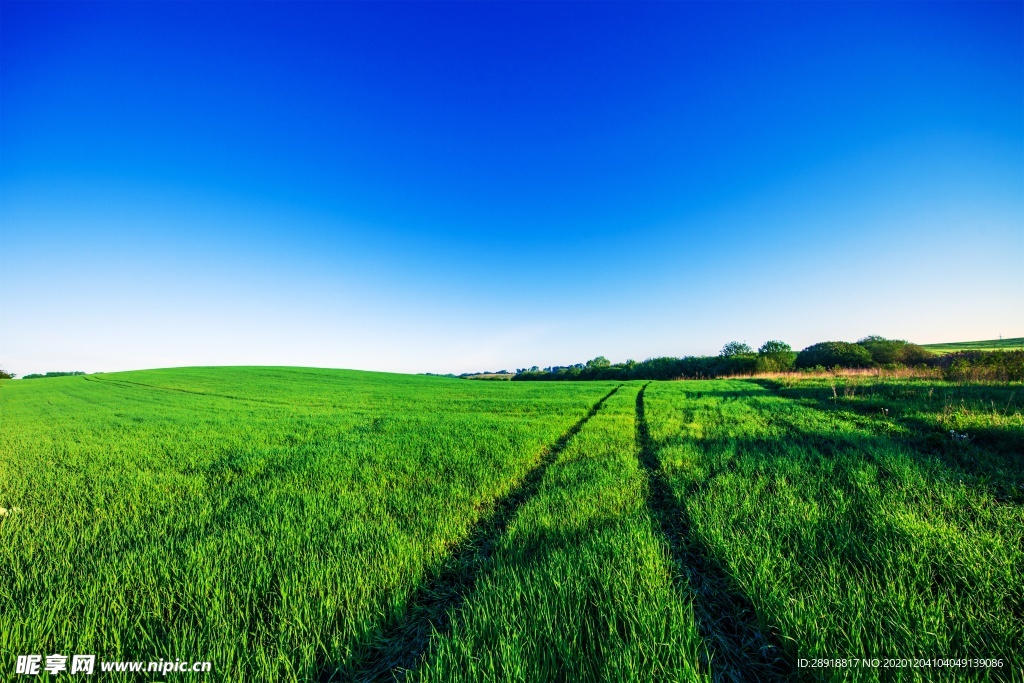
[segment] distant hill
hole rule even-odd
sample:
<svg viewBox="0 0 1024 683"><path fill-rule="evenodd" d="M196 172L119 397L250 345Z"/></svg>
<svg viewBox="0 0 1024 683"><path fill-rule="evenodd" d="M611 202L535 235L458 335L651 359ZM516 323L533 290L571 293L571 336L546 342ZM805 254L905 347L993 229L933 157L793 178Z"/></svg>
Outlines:
<svg viewBox="0 0 1024 683"><path fill-rule="evenodd" d="M1016 350L1024 348L1024 337L978 341L932 344L921 345L925 348L935 353L940 354L951 353L959 351L980 350Z"/></svg>

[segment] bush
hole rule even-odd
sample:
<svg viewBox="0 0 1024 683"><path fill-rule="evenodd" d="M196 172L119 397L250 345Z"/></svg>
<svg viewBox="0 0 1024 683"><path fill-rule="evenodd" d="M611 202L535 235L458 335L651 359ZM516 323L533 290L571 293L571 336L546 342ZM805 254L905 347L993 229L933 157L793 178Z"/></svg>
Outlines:
<svg viewBox="0 0 1024 683"><path fill-rule="evenodd" d="M935 365L942 369L944 378L951 381L976 381L980 380L999 381L1024 381L1024 351L965 351L945 355L939 358Z"/></svg>
<svg viewBox="0 0 1024 683"><path fill-rule="evenodd" d="M851 368L862 368L871 367L874 363L872 356L864 347L858 344L845 342L821 342L806 348L797 355L795 362L796 368L812 368L816 366Z"/></svg>
<svg viewBox="0 0 1024 683"><path fill-rule="evenodd" d="M900 362L907 366L927 365L934 361L935 355L923 347L917 344L907 343L902 350L902 356Z"/></svg>
<svg viewBox="0 0 1024 683"><path fill-rule="evenodd" d="M757 369L758 356L752 353L747 354L739 354L727 357L719 357L710 376L746 375L754 373Z"/></svg>
<svg viewBox="0 0 1024 683"><path fill-rule="evenodd" d="M891 365L900 364L910 366L926 363L935 356L919 345L909 343L905 340L888 339L878 336L869 336L858 341L857 344L867 350L876 365Z"/></svg>

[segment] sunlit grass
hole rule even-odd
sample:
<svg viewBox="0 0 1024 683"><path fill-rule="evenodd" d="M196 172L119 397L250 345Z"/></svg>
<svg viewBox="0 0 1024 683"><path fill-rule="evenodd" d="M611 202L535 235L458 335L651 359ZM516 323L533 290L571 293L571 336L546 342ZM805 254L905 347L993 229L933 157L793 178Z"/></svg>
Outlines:
<svg viewBox="0 0 1024 683"><path fill-rule="evenodd" d="M5 668L24 653L94 653L109 659L189 658L213 661L218 679L305 680L316 678L320 664L344 659L386 615L398 609L429 568L466 533L486 503L509 489L539 459L541 452L609 390L603 385L528 386L349 372L280 369L186 370L8 382L2 387L3 431L0 435L0 506L21 510L0 520L0 641Z"/></svg>
<svg viewBox="0 0 1024 683"><path fill-rule="evenodd" d="M694 622L689 593L675 589L667 546L648 511L646 477L639 466L635 432L635 399L640 385L632 384L615 394L547 471L540 492L522 507L474 592L456 618L451 634L438 640L422 668L422 681L566 680L597 681L703 680L708 678L705 654Z"/></svg>
<svg viewBox="0 0 1024 683"><path fill-rule="evenodd" d="M509 383L292 368L192 368L10 382L0 384L0 666L11 672L16 654L94 653L107 660L189 659L213 661L213 680L299 681L397 675L426 681L557 680L616 681L788 678L846 680L933 679L930 670L799 670L796 661L814 657L998 657L1006 668L956 672L972 679L1024 679L1019 652L1024 638L1024 425L1019 384L951 384L933 379L834 376L650 383L638 399L641 383ZM415 644L407 673L389 658L405 643Z"/></svg>
<svg viewBox="0 0 1024 683"><path fill-rule="evenodd" d="M648 390L650 427L663 463L698 535L730 571L736 590L746 593L765 621L778 627L792 657L1003 657L1008 669L973 673L1007 677L1019 660L1024 602L1024 511L1018 503L1001 501L986 472L962 470L922 441L900 438L904 431L920 427L897 424L881 413L870 417L819 407L775 393L753 382L725 381L655 384ZM885 679L886 671L859 671L857 680ZM907 670L905 678L932 678L933 672ZM845 681L851 673L835 669L824 674Z"/></svg>

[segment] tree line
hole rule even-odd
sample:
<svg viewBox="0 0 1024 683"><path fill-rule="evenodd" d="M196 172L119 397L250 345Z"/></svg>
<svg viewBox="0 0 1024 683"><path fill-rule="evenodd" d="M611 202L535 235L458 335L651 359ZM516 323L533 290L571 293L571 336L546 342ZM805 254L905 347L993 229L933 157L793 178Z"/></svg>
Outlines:
<svg viewBox="0 0 1024 683"><path fill-rule="evenodd" d="M22 379L31 379L57 377L68 376L75 376L84 375L87 373L80 371L71 371L67 372L48 372L44 374L36 373L27 374L22 377ZM13 379L17 377L16 374L7 372L0 369L0 379Z"/></svg>
<svg viewBox="0 0 1024 683"><path fill-rule="evenodd" d="M746 343L734 341L725 344L718 356L663 357L613 364L603 356L569 366L518 368L512 381L619 380L641 379L646 380L702 379L770 372L782 372L795 370L820 371L837 369L923 367L938 368L951 379L965 378L1004 380L1024 380L1024 351L991 352L971 351L937 356L921 346L907 341L870 335L856 342L828 341L811 345L799 352L794 352L787 343L777 340L766 341L756 351Z"/></svg>

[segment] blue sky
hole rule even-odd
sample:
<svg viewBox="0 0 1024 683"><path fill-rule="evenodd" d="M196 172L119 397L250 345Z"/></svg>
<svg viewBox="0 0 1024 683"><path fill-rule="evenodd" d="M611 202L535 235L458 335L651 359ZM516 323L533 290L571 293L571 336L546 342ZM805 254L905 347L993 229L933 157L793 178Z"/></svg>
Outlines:
<svg viewBox="0 0 1024 683"><path fill-rule="evenodd" d="M602 354L614 360L716 352L725 341L783 339L798 349L817 341L881 334L925 343L1024 335L1024 6L1020 3L400 3L1 3L0 14L0 364L9 371L110 370L182 365L275 364L443 373L573 363Z"/></svg>

